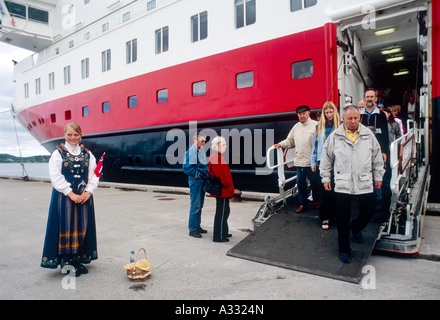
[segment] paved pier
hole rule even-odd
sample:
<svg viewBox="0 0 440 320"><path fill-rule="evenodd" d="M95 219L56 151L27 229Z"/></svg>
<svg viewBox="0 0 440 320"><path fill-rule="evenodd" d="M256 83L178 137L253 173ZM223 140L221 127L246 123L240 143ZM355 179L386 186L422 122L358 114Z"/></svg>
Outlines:
<svg viewBox="0 0 440 320"><path fill-rule="evenodd" d="M196 300L349 299L440 299L440 242L439 238L440 216L426 216L421 254L418 258L375 254L368 260L374 271L374 283L354 284L227 256L226 252L244 238L253 227L251 221L263 201L257 195L245 194L245 201L231 202L230 231L233 235L228 243L212 243L212 231L215 207L215 199L206 198L202 219L202 226L209 231L202 239L189 238L187 226L189 205L188 189L168 188L101 183L95 194L96 221L99 259L87 266L89 272L69 283L58 267L55 271L39 267L43 246L52 185L43 179L25 182L18 179L2 177L0 183L1 222L0 227L1 258L0 267L1 299L129 299L156 300L183 299ZM147 258L153 266L152 278L140 283L129 282L123 268L129 261L130 251L144 247L147 252Z"/></svg>

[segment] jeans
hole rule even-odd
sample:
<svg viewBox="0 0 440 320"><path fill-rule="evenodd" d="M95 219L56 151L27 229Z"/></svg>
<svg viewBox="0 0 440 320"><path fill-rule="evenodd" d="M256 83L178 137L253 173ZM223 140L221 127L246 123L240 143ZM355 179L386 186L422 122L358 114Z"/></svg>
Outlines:
<svg viewBox="0 0 440 320"><path fill-rule="evenodd" d="M195 178L189 177L188 182L190 190L190 208L188 226L190 232L200 229L202 208L204 203L205 193L203 189L204 188L205 180L202 178Z"/></svg>
<svg viewBox="0 0 440 320"><path fill-rule="evenodd" d="M320 202L319 196L320 192L319 187L320 182L316 172L312 172L311 167L296 167L297 175L298 195L299 205L305 205L308 197L306 176L310 181L312 190L313 200L315 202Z"/></svg>

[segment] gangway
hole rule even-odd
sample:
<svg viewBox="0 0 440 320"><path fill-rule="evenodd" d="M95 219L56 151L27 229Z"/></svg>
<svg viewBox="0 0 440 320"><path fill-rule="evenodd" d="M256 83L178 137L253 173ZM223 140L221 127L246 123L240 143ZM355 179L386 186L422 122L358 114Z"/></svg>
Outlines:
<svg viewBox="0 0 440 320"><path fill-rule="evenodd" d="M417 254L420 247L424 217L426 209L430 177L429 166L425 163L424 144L425 128L417 128L414 122L408 121L409 132L391 144L390 163L392 169L391 188L392 194L388 220L382 223L371 221L363 231L363 243L352 245L352 263L347 265L338 260L337 227L335 226L326 231L321 229L318 209L310 209L304 213L298 214L294 211L298 206L297 196L298 192L296 182L292 187L286 188L289 183L295 182L296 176L286 178L286 166L293 166L289 154L284 154L282 149L271 147L267 150L267 165L270 170L277 170L278 176L279 195L273 198L266 196L253 221L254 231L229 251L228 255L249 260L356 283L361 280L362 271L374 249L406 254ZM353 201L353 209L352 219L357 213L357 202Z"/></svg>
<svg viewBox="0 0 440 320"><path fill-rule="evenodd" d="M310 209L298 215L295 211L298 206L296 175L286 179L286 166L291 168L294 164L292 160L293 150L284 154L283 150L270 147L267 152L267 165L270 170L277 170L278 176L279 195L272 197L266 196L264 203L253 220L255 230L239 243L227 252L227 255L235 257L285 268L350 282L358 283L362 277L362 269L366 265L378 236L383 228L379 223L371 223L363 231L363 240L361 244L356 244L352 249L352 261L349 265L341 262L338 257L338 239L336 225L328 230L322 230L318 209ZM357 213L356 203L353 207Z"/></svg>

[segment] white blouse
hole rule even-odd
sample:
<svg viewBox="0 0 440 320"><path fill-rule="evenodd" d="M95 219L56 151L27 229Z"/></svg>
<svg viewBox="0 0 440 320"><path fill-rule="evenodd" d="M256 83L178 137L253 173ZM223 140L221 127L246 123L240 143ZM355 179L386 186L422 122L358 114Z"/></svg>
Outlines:
<svg viewBox="0 0 440 320"><path fill-rule="evenodd" d="M62 169L62 158L60 152L56 149L52 154L49 160L49 174L51 182L54 188L58 191L62 193L67 196L67 195L72 189L70 188L71 184L67 182L63 174L61 173ZM92 193L98 188L99 179L94 173L96 166L96 159L90 151L89 152L90 158L89 162L89 166L88 175L89 183L85 191ZM73 155L78 155L81 153L81 149L79 145L75 146L70 145L66 140L65 146L69 153Z"/></svg>

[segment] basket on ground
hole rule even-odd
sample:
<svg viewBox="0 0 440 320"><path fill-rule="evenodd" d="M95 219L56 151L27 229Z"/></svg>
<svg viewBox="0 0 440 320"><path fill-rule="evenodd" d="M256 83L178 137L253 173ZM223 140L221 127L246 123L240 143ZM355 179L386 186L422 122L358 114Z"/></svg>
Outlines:
<svg viewBox="0 0 440 320"><path fill-rule="evenodd" d="M129 264L125 265L124 269L127 270L127 276L130 281L138 282L143 281L144 281L150 278L152 266L151 265L146 259L146 250L143 247L136 252L134 262ZM145 255L145 259L144 259L137 261L137 259L138 253L142 250L143 250Z"/></svg>

